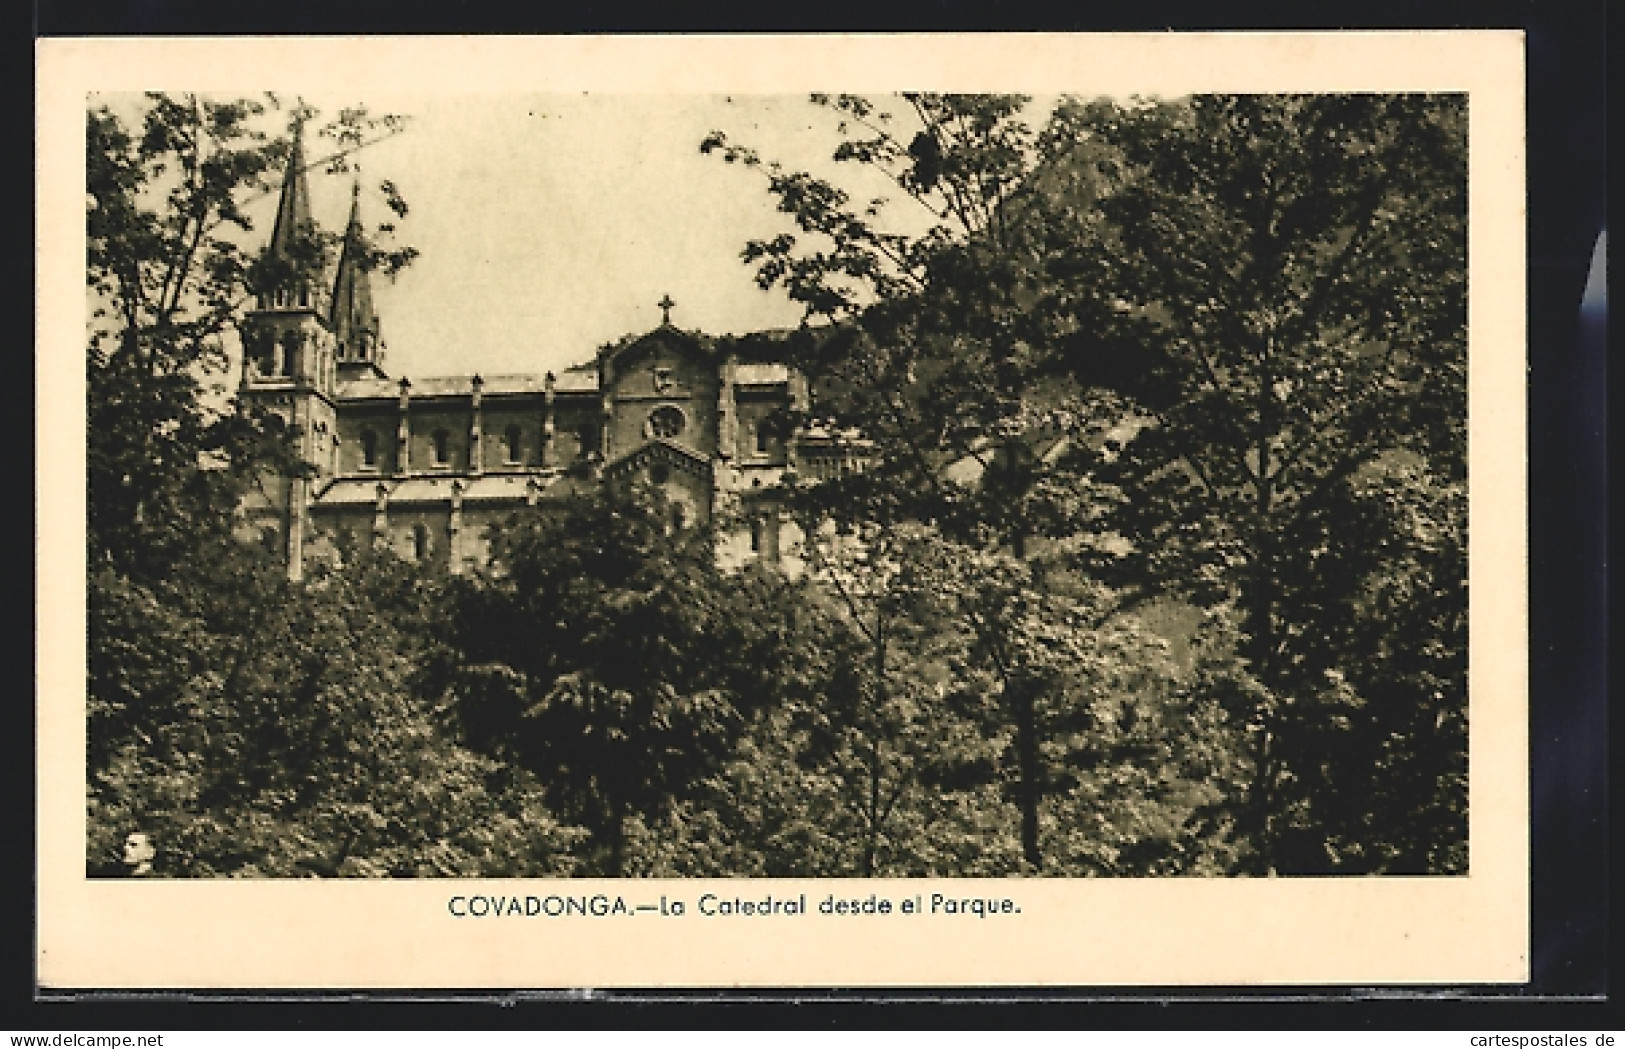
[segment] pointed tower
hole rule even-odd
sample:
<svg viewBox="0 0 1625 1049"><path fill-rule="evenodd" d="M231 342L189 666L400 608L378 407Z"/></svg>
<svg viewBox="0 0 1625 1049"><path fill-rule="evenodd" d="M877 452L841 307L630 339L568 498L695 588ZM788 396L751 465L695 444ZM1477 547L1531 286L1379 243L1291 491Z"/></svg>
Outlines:
<svg viewBox="0 0 1625 1049"><path fill-rule="evenodd" d="M352 185L352 201L333 288L329 325L335 340L339 379L387 378L383 368L380 324L373 305L363 228L359 216L359 179Z"/></svg>
<svg viewBox="0 0 1625 1049"><path fill-rule="evenodd" d="M298 251L298 239L310 236L314 229L307 176L302 144L302 123L296 121L292 128L293 138L271 239L266 250L272 255L291 259Z"/></svg>
<svg viewBox="0 0 1625 1049"><path fill-rule="evenodd" d="M310 469L289 477L266 478L261 497L244 505L245 524L267 548L285 557L291 579L302 576L305 540L310 532L308 504L335 466L337 427L333 400L336 375L333 335L329 329L325 259L312 212L299 123L294 122L290 152L270 241L257 271L256 308L245 316L240 326L243 359L239 399L245 407L257 406L282 417L291 431L297 452Z"/></svg>
<svg viewBox="0 0 1625 1049"><path fill-rule="evenodd" d="M256 308L244 321L244 387L262 384L308 386L331 390L331 340L328 336L325 252L311 213L310 193L298 123L292 129L293 139L271 238L255 275Z"/></svg>

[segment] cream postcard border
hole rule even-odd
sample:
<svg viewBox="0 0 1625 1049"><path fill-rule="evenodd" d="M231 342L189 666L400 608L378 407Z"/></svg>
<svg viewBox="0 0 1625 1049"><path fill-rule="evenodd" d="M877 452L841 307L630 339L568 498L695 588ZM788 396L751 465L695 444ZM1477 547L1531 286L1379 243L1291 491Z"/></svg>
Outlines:
<svg viewBox="0 0 1625 1049"><path fill-rule="evenodd" d="M1524 39L1514 31L747 37L55 39L37 43L38 774L38 981L54 988L471 988L623 986L1400 984L1527 981L1529 971L1526 597ZM1172 95L1199 91L1464 91L1470 93L1470 875L1432 878L1158 880L453 882L92 881L85 878L84 643L84 424L84 120L86 92L165 89L252 93L272 84L366 98L375 90L677 92L784 92L918 89ZM1011 895L1023 913L989 919L925 917L698 918L691 902L702 892L787 893ZM457 919L447 913L452 893L582 893L600 891L648 902L663 894L691 901L685 919Z"/></svg>

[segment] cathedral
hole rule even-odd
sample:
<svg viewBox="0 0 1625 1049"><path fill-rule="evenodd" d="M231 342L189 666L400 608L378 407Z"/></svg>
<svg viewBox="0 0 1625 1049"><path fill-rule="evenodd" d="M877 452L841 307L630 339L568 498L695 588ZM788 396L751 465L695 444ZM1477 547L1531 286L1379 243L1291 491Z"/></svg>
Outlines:
<svg viewBox="0 0 1625 1049"><path fill-rule="evenodd" d="M385 349L361 247L362 230L355 196L334 269L317 277L295 276L262 287L240 327L243 352L239 402L277 413L289 424L307 469L302 476L272 478L242 505L242 531L282 558L295 580L314 559L332 558L359 541L386 546L405 558L441 564L455 574L485 560L489 527L518 510L596 484L644 482L663 491L675 528L718 523L720 560L736 566L756 559L792 568L800 532L779 510L780 485L815 480L864 467L869 446L855 434L806 423L810 393L805 377L790 365L733 352L737 342L679 329L670 322L670 296L661 299L662 321L654 330L622 339L560 373L394 377L385 370ZM266 258L294 274L299 238L315 229L301 148L295 137Z"/></svg>

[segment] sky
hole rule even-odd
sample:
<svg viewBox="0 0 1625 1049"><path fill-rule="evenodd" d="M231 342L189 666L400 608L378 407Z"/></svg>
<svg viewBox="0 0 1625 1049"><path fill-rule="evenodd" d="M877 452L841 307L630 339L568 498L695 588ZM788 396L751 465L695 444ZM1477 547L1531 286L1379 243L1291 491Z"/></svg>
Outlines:
<svg viewBox="0 0 1625 1049"><path fill-rule="evenodd" d="M898 229L918 231L931 222L929 213L874 176L827 159L838 138L833 114L800 95L740 96L572 94L306 100L328 114L355 104L408 117L404 132L366 149L354 158L361 170L363 219L370 224L390 218L377 181L393 180L411 208L397 235L422 255L394 279L374 276L374 295L392 376L555 371L590 359L600 345L659 324L661 297L671 296L673 324L717 335L796 325L802 313L781 291L762 291L738 256L748 240L789 229L790 218L776 211L763 173L699 153L699 143L714 129L788 166L836 174L863 199L890 191ZM315 219L328 229L341 229L348 211L351 176L311 172ZM275 196L258 199L249 210L261 237L269 236ZM312 159L329 151L312 133L306 147Z"/></svg>

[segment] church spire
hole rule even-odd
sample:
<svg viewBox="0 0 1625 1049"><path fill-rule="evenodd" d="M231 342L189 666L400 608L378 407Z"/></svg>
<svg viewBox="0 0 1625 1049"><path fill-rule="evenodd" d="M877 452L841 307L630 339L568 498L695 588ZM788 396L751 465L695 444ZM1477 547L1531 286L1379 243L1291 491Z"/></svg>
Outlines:
<svg viewBox="0 0 1625 1049"><path fill-rule="evenodd" d="M292 140L270 241L262 260L263 268L257 279L259 310L324 311L321 271L324 265L322 249L316 239L317 230L312 216L311 197L302 142L302 120L295 118L290 130Z"/></svg>
<svg viewBox="0 0 1625 1049"><path fill-rule="evenodd" d="M382 377L382 358L379 320L374 309L364 231L360 217L360 187L358 178L353 184L351 208L342 243L331 300L329 326L337 343L337 357L341 373L349 377L369 370Z"/></svg>
<svg viewBox="0 0 1625 1049"><path fill-rule="evenodd" d="M295 238L309 233L314 227L302 145L302 121L296 120L292 128L292 144L269 248L270 254L285 259L292 259Z"/></svg>
<svg viewBox="0 0 1625 1049"><path fill-rule="evenodd" d="M352 185L352 203L339 258L331 305L330 326L337 340L339 361L376 362L376 349L380 332L378 319L374 309L368 269L366 264L364 234L359 214L359 180Z"/></svg>

